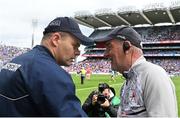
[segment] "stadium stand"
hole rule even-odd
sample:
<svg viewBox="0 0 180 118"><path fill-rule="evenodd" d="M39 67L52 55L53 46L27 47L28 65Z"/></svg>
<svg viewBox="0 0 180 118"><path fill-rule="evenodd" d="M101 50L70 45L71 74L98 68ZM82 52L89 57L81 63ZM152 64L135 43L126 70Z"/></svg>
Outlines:
<svg viewBox="0 0 180 118"><path fill-rule="evenodd" d="M115 12L110 9L103 9L97 10L94 15L89 12L82 12L76 13L74 19L78 21L81 24L89 27L94 28L94 32L89 36L92 40L95 40L102 37L111 31L115 27L123 25L128 25L134 27L135 30L140 33L143 39L143 52L147 60L157 64L163 67L170 74L176 74L180 75L180 59L179 61L180 53L180 25L178 24L180 17L180 2L173 2L168 8L164 7L163 3L158 3L147 5L143 10L139 10L134 7L129 7L119 8L117 12ZM84 61L77 63L66 70L71 72L79 70L77 69L89 65L91 66L93 73L106 73L110 72L110 62L104 57L104 53L105 49L102 44L97 44L97 45L85 48L85 53L81 56L88 57ZM165 24L157 25L160 23L167 23ZM169 23L169 25L166 24Z"/></svg>
<svg viewBox="0 0 180 118"><path fill-rule="evenodd" d="M0 63L1 66L6 63L8 62L13 58L17 56L30 50L30 48L21 48L13 46L9 46L3 45L0 44L0 57L1 65Z"/></svg>
<svg viewBox="0 0 180 118"><path fill-rule="evenodd" d="M169 74L174 75L180 75L180 33L180 2L173 2L168 8L164 7L162 3L152 4L145 6L144 10L139 10L134 7L129 7L120 8L115 12L110 9L103 9L97 10L95 14L91 14L90 12L86 11L76 12L74 18L78 23L83 25L94 29L93 33L89 37L93 40L95 40L102 37L111 31L115 27L125 25L134 27L135 30L140 33L143 39L143 43L142 44L143 48L143 52L147 60L157 64L163 67ZM91 67L93 73L109 73L111 70L111 65L109 60L104 57L104 53L105 49L104 44L99 43L93 46L85 47L85 52L82 56L87 58L84 61L78 62L73 65L69 67L65 67L66 70L70 72L78 72L83 67L85 68L89 66ZM0 58L1 62L5 63L14 57L31 49L26 48L23 49L11 46L0 45ZM169 23L165 24L158 25L160 23Z"/></svg>

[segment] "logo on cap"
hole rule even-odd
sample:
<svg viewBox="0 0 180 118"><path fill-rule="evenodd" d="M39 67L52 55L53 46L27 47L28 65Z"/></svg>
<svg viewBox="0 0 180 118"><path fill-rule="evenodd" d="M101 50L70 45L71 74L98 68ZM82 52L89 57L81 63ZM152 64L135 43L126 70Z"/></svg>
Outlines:
<svg viewBox="0 0 180 118"><path fill-rule="evenodd" d="M120 35L118 35L115 37L120 38L125 40L126 38L127 37Z"/></svg>
<svg viewBox="0 0 180 118"><path fill-rule="evenodd" d="M56 20L52 21L49 25L50 26L60 26L61 22L60 20Z"/></svg>

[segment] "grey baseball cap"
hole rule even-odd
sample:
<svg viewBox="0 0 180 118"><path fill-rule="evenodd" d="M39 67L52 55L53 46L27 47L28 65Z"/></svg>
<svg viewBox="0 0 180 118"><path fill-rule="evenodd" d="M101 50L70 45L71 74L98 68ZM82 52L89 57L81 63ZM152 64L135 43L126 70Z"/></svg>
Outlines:
<svg viewBox="0 0 180 118"><path fill-rule="evenodd" d="M122 26L117 28L116 28L109 33L105 36L101 38L95 39L95 42L104 42L114 39L118 39L123 41L127 41L125 40L132 42L130 43L139 48L141 48L141 41L142 39L139 33L138 33L131 27L126 26Z"/></svg>

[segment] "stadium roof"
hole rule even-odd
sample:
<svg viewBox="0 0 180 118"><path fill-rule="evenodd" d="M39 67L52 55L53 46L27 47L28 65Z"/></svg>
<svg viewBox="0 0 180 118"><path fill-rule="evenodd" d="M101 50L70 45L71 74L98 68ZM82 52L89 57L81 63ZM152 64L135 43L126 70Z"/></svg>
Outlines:
<svg viewBox="0 0 180 118"><path fill-rule="evenodd" d="M144 6L146 7L142 10L139 10L134 7L129 6L127 7L120 8L115 12L110 9L101 9L96 11L95 14L91 14L90 12L86 11L76 12L74 18L81 24L92 28L109 27L114 27L124 25L131 25L131 26L148 24L149 25L154 25L160 23L170 23L175 24L179 22L180 22L180 3L175 3L173 4L169 7L168 8L163 6L163 4L157 3L156 4L152 4L148 6Z"/></svg>

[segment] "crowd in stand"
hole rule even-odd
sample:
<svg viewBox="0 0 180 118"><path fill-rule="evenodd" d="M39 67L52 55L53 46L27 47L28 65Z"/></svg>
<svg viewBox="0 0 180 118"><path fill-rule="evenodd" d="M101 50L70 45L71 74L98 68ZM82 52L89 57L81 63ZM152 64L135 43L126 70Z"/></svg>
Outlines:
<svg viewBox="0 0 180 118"><path fill-rule="evenodd" d="M157 26L153 27L135 28L142 36L143 37L143 41L148 42L152 41L156 42L157 41L176 40L180 40L180 26ZM86 60L71 66L70 68L66 68L67 71L72 72L77 71L75 70L80 70L80 68L85 67L85 69L88 64L92 69L92 72L95 73L103 73L110 72L110 61L99 59L86 59ZM148 60L161 66L168 72L171 74L174 73L180 73L179 69L180 65L180 63L178 59L174 59L172 58L170 59L148 59ZM180 54L179 50L148 50L144 51L144 54L161 54L159 55L168 54ZM99 55L97 54L102 54L105 52L102 50L100 51L88 51L84 54L94 54Z"/></svg>
<svg viewBox="0 0 180 118"><path fill-rule="evenodd" d="M69 72L75 72L80 71L84 66L85 70L87 67L90 67L93 73L109 73L111 70L111 64L109 60L103 59L86 59L86 60L73 65L67 68L64 68ZM180 63L179 59L159 59L155 58L157 59L146 59L151 62L159 65L163 67L169 74L178 73L180 74L180 68L179 70L180 64Z"/></svg>
<svg viewBox="0 0 180 118"><path fill-rule="evenodd" d="M172 40L180 40L180 26L164 26L158 27L160 26L157 26L153 27L135 28L142 36L145 42L146 41L153 41ZM80 71L83 66L85 68L90 67L93 73L109 73L111 70L111 66L110 61L109 61L105 59L99 59L87 58L86 60L76 63L73 65L65 69L70 72L76 72ZM0 44L0 69L3 63L4 64L11 60L13 58L31 49L27 48L20 48L12 46L8 46ZM180 64L180 63L179 59L175 58L177 59L170 58L172 59L148 59L148 60L161 66L168 72L171 74L174 73L180 73L180 68L179 70ZM161 50L148 50L144 51L144 54L180 54L180 51L178 50L165 50L167 51ZM105 52L102 50L98 50L92 52L88 51L84 54L101 54Z"/></svg>
<svg viewBox="0 0 180 118"><path fill-rule="evenodd" d="M109 60L105 59L94 59L90 58L83 61L77 63L65 69L70 72L76 72L80 71L83 66L85 68L90 67L92 72L95 73L109 73L111 70L111 65ZM5 63L9 61L14 57L26 52L31 49L27 48L20 48L12 46L10 46L0 45L0 66ZM149 59L147 60L157 64L161 66L168 72L171 74L174 73L180 73L180 68L179 70L180 64L180 63L179 59ZM172 53L171 51L168 53Z"/></svg>
<svg viewBox="0 0 180 118"><path fill-rule="evenodd" d="M111 68L110 61L109 61L105 59L85 59L87 60L82 61L67 68L66 69L67 71L72 72L76 72L80 71L84 66L85 70L87 67L90 67L92 72L95 73L109 73Z"/></svg>
<svg viewBox="0 0 180 118"><path fill-rule="evenodd" d="M176 54L180 54L180 50L163 50L157 49L159 50L146 50L142 52L145 54L161 54L159 55L166 54L172 54L170 55ZM102 51L88 51L83 54L94 55L104 55L105 50L100 50Z"/></svg>
<svg viewBox="0 0 180 118"><path fill-rule="evenodd" d="M146 54L180 54L180 50L147 50L142 53Z"/></svg>
<svg viewBox="0 0 180 118"><path fill-rule="evenodd" d="M173 40L180 40L180 26L176 25L178 26L157 26L153 27L135 28L142 36L145 42L146 41L150 42L154 41L158 41Z"/></svg>
<svg viewBox="0 0 180 118"><path fill-rule="evenodd" d="M86 51L85 54L98 55L103 55L105 51L106 50L95 50L93 51Z"/></svg>
<svg viewBox="0 0 180 118"><path fill-rule="evenodd" d="M155 58L157 59L146 59L149 61L153 63L155 63L161 66L170 74L176 74L180 75L180 67L179 69L180 65L180 60L178 59L159 59Z"/></svg>
<svg viewBox="0 0 180 118"><path fill-rule="evenodd" d="M9 46L3 45L0 44L0 62L3 64L0 64L0 65L4 64L8 62L13 58L19 55L28 51L29 50L31 49L27 48L21 48L13 46Z"/></svg>

